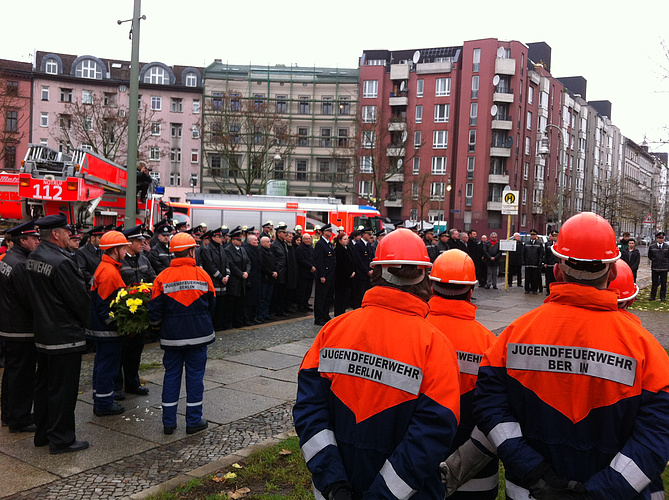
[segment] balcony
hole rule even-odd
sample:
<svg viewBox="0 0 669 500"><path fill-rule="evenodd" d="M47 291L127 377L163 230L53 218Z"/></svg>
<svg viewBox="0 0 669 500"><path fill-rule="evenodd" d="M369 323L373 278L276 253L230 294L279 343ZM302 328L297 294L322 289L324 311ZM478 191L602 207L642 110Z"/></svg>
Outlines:
<svg viewBox="0 0 669 500"><path fill-rule="evenodd" d="M395 94L391 93L389 100L389 106L408 106L408 97L406 91L404 92Z"/></svg>
<svg viewBox="0 0 669 500"><path fill-rule="evenodd" d="M446 61L444 62L420 63L416 65L416 73L420 74L449 73L452 69L452 61Z"/></svg>
<svg viewBox="0 0 669 500"><path fill-rule="evenodd" d="M513 89L507 87L497 86L493 94L493 102L511 103L515 102L514 101L514 94Z"/></svg>
<svg viewBox="0 0 669 500"><path fill-rule="evenodd" d="M516 75L516 59L497 58L495 61L495 74L502 75Z"/></svg>
<svg viewBox="0 0 669 500"><path fill-rule="evenodd" d="M387 207L399 207L399 208L403 207L403 204L402 193L397 193L395 194L391 194L390 198L384 201L384 206Z"/></svg>
<svg viewBox="0 0 669 500"><path fill-rule="evenodd" d="M489 181L487 181L491 184L499 184L508 185L509 183L509 175L507 174L498 174L490 173L489 176Z"/></svg>
<svg viewBox="0 0 669 500"><path fill-rule="evenodd" d="M408 80L410 72L410 66L407 64L392 64L390 67L390 80Z"/></svg>
<svg viewBox="0 0 669 500"><path fill-rule="evenodd" d="M503 157L508 158L511 154L511 148L506 146L506 142L494 142L491 146L490 152L490 156L495 157Z"/></svg>
<svg viewBox="0 0 669 500"><path fill-rule="evenodd" d="M511 117L508 115L499 115L493 117L492 124L492 129L507 130L512 130L513 124Z"/></svg>
<svg viewBox="0 0 669 500"><path fill-rule="evenodd" d="M487 210L492 211L501 211L502 209L502 202L500 198L499 201L488 201L487 204Z"/></svg>
<svg viewBox="0 0 669 500"><path fill-rule="evenodd" d="M543 214L543 208L541 204L534 203L532 207L532 213L535 214Z"/></svg>
<svg viewBox="0 0 669 500"><path fill-rule="evenodd" d="M391 120L388 124L388 131L391 132L397 132L406 131L407 129L407 125L406 121L395 121Z"/></svg>
<svg viewBox="0 0 669 500"><path fill-rule="evenodd" d="M406 152L405 148L400 146L389 146L387 149L387 156L392 157L404 157Z"/></svg>
<svg viewBox="0 0 669 500"><path fill-rule="evenodd" d="M392 183L390 182L400 182L400 183L404 182L404 174L401 172L392 175L387 178L386 182Z"/></svg>

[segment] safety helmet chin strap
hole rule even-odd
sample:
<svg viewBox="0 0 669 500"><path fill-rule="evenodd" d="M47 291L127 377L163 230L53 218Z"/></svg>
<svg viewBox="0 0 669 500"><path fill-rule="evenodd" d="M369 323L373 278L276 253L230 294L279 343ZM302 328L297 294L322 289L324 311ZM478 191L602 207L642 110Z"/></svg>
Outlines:
<svg viewBox="0 0 669 500"><path fill-rule="evenodd" d="M579 280L590 281L598 279L605 275L610 270L611 263L586 263L588 264L567 260L562 260L560 264L560 268L564 274L568 275L575 279Z"/></svg>
<svg viewBox="0 0 669 500"><path fill-rule="evenodd" d="M389 283L400 286L408 286L415 285L421 282L425 279L425 274L426 270L422 269L422 275L416 278L401 278L389 272L388 267L382 265L382 278ZM398 268L401 266L397 266Z"/></svg>

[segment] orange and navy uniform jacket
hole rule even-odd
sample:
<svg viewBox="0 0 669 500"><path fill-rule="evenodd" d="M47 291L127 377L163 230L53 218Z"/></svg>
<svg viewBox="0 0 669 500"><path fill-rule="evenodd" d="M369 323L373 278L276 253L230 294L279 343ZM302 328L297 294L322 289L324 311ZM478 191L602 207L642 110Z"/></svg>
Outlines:
<svg viewBox="0 0 669 500"><path fill-rule="evenodd" d="M354 487L354 498L405 499L442 499L445 492L440 480L439 465L446 457L457 430L459 415L459 376L454 349L442 334L425 320L429 304L415 296L389 287L377 286L366 292L361 308L333 319L321 330L304 359L299 371L297 400L293 410L294 421L304 456L312 476L316 498L326 495L335 483L348 482Z"/></svg>
<svg viewBox="0 0 669 500"><path fill-rule="evenodd" d="M655 338L638 323L618 310L616 289L601 290L574 283L554 283L544 305L520 317L504 330L482 360L474 400L474 417L478 426L495 446L505 466L507 498L517 500L528 497L521 480L542 461L548 461L558 476L583 482L591 498L597 500L634 499L650 499L651 483L659 478L669 458L669 358Z"/></svg>
<svg viewBox="0 0 669 500"><path fill-rule="evenodd" d="M472 413L472 401L480 363L484 354L496 339L493 333L476 320L476 306L470 302L461 300L450 300L435 295L429 300L430 311L426 319L442 332L455 348L460 372L460 421L456 437L450 450L449 455L471 438L473 442L480 450L493 458L489 464L483 468L467 486L463 487L449 498L475 498L479 500L497 498L498 482L498 463L493 446L475 425Z"/></svg>
<svg viewBox="0 0 669 500"><path fill-rule="evenodd" d="M151 300L149 304L149 320L152 325L161 325L161 347L166 350L175 350L209 344L216 340L212 320L216 300L214 288L211 278L203 269L197 266L193 258L173 258L169 267L160 273L154 281Z"/></svg>
<svg viewBox="0 0 669 500"><path fill-rule="evenodd" d="M121 277L120 270L122 263L115 260L106 254L103 254L102 259L95 272L94 277L93 284L91 288L91 317L90 328L86 330L86 334L98 340L111 340L118 339L119 336L116 330L116 323L109 315L111 301L115 299L118 291L126 285Z"/></svg>

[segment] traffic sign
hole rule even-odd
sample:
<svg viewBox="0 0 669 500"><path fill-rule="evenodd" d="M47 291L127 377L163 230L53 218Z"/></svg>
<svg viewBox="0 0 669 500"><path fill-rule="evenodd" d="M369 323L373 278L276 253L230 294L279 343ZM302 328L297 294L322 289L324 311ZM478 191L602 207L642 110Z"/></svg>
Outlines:
<svg viewBox="0 0 669 500"><path fill-rule="evenodd" d="M513 191L509 190L502 193L502 215L518 215L518 209L519 191Z"/></svg>
<svg viewBox="0 0 669 500"><path fill-rule="evenodd" d="M654 224L655 222L651 215L652 214L648 214L648 215L643 222L645 224Z"/></svg>

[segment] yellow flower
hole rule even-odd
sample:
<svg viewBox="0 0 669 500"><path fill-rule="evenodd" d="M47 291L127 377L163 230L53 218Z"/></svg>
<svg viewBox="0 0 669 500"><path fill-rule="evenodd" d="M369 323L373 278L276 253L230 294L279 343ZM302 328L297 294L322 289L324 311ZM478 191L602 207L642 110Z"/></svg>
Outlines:
<svg viewBox="0 0 669 500"><path fill-rule="evenodd" d="M135 307L135 310L138 306L142 305L142 300L140 299L135 299L131 298L126 300L126 305L130 308Z"/></svg>
<svg viewBox="0 0 669 500"><path fill-rule="evenodd" d="M109 312L109 316L110 318L114 318L114 314L113 312Z"/></svg>
<svg viewBox="0 0 669 500"><path fill-rule="evenodd" d="M126 290L120 290L118 294L118 298L121 298L129 294L127 292Z"/></svg>
<svg viewBox="0 0 669 500"><path fill-rule="evenodd" d="M137 311L137 306L133 305L129 307L130 312L133 314Z"/></svg>

